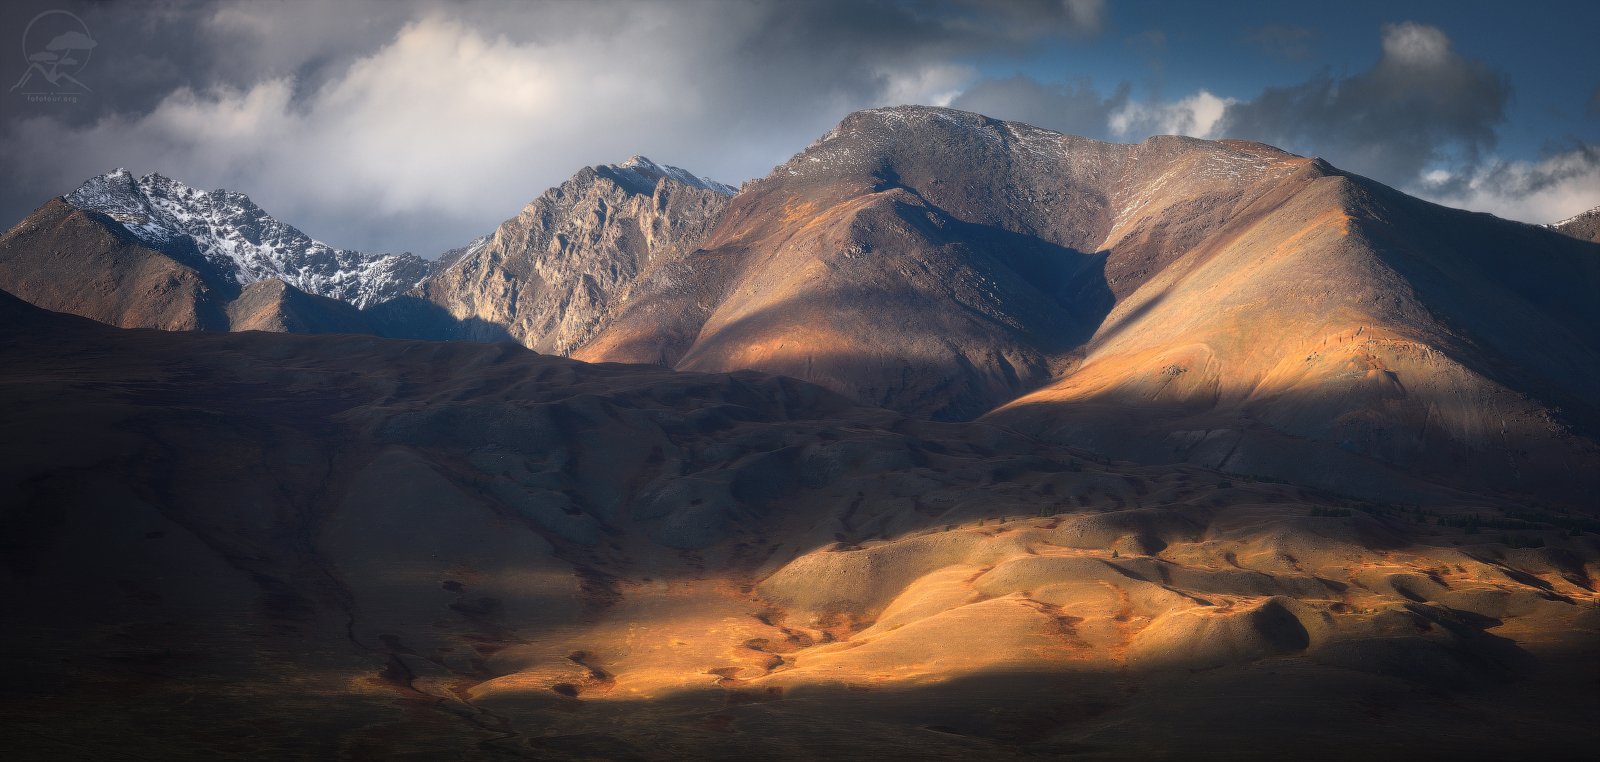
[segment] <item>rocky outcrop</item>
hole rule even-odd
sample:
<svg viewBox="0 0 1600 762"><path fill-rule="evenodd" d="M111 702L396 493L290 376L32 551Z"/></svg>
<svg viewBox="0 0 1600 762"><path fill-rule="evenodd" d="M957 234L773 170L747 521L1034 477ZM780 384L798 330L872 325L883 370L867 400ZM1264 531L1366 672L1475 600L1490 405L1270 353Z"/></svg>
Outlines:
<svg viewBox="0 0 1600 762"><path fill-rule="evenodd" d="M1600 243L1600 206L1550 226L1557 231L1575 238L1586 241Z"/></svg>
<svg viewBox="0 0 1600 762"><path fill-rule="evenodd" d="M550 189L502 225L487 240L459 250L419 289L421 294L460 323L465 338L487 338L501 330L531 348L545 353L567 354L586 343L617 308L642 270L680 260L697 247L720 217L732 189L637 157L622 164L585 168L559 187Z"/></svg>

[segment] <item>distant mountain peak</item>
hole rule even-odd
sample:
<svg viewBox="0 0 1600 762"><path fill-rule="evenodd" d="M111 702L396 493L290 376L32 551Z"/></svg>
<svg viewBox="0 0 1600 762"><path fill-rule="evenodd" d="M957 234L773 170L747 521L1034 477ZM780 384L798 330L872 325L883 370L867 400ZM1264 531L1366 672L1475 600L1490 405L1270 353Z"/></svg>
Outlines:
<svg viewBox="0 0 1600 762"><path fill-rule="evenodd" d="M241 286L271 278L279 279L309 293L340 299L362 308L407 293L425 278L433 267L425 260L410 254L373 254L334 248L267 214L245 194L223 189L203 191L154 172L137 179L125 167L91 178L62 199L76 208L106 214L147 246L169 252L188 249L190 243L208 269Z"/></svg>
<svg viewBox="0 0 1600 762"><path fill-rule="evenodd" d="M728 185L707 178L701 177L675 166L659 164L644 156L636 154L619 164L596 167L597 171L603 169L609 169L614 173L626 175L628 179L637 179L641 187L646 187L652 190L657 182L664 177L688 186L710 190L729 196L733 195L736 189Z"/></svg>
<svg viewBox="0 0 1600 762"><path fill-rule="evenodd" d="M490 234L443 255L421 292L453 317L481 326L497 326L538 352L565 354L587 342L620 305L642 271L674 261L699 246L729 204L734 188L637 155L621 163L585 167L560 185L546 190ZM483 337L469 325L466 336Z"/></svg>
<svg viewBox="0 0 1600 762"><path fill-rule="evenodd" d="M1547 227L1572 237L1588 241L1600 243L1600 205L1587 211L1548 226Z"/></svg>

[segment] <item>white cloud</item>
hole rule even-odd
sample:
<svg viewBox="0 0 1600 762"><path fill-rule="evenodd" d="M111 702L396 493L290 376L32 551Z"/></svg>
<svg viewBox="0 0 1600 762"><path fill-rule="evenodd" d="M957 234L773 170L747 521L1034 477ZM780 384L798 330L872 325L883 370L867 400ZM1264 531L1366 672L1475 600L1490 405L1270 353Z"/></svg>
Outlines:
<svg viewBox="0 0 1600 762"><path fill-rule="evenodd" d="M1108 119L1108 126L1113 135L1123 139L1140 139L1157 134L1173 134L1204 138L1214 137L1216 128L1230 105L1237 103L1235 99L1219 97L1203 89L1176 102L1126 102L1111 112Z"/></svg>
<svg viewBox="0 0 1600 762"><path fill-rule="evenodd" d="M883 73L884 83L884 103L897 105L908 104L948 106L977 75L972 67L963 65L941 64L932 64L922 68L908 71L887 71Z"/></svg>
<svg viewBox="0 0 1600 762"><path fill-rule="evenodd" d="M1382 32L1382 47L1385 60L1395 65L1426 67L1438 66L1449 63L1453 56L1450 41L1443 31L1438 28L1413 22L1384 25Z"/></svg>
<svg viewBox="0 0 1600 762"><path fill-rule="evenodd" d="M1465 174L1436 170L1429 171L1407 189L1414 194L1445 205L1493 213L1504 218L1539 224L1556 222L1600 206L1600 146L1582 146L1554 154L1538 161L1491 160Z"/></svg>

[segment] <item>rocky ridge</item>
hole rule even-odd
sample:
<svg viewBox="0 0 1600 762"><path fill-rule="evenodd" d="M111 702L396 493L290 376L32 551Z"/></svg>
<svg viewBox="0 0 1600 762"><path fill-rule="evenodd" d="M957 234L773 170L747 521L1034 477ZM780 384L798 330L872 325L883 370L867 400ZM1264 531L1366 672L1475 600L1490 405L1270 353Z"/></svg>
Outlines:
<svg viewBox="0 0 1600 762"><path fill-rule="evenodd" d="M76 208L108 215L147 247L193 258L185 264L208 270L218 278L242 286L273 277L308 293L339 299L360 308L391 299L415 288L431 272L430 262L412 254L371 254L331 247L272 217L241 193L225 190L201 191L155 173L137 179L123 168L90 179L63 199Z"/></svg>
<svg viewBox="0 0 1600 762"><path fill-rule="evenodd" d="M1600 243L1600 206L1551 225L1550 228L1581 240Z"/></svg>
<svg viewBox="0 0 1600 762"><path fill-rule="evenodd" d="M418 289L420 294L466 326L466 338L483 338L469 326L485 325L504 332L536 351L565 355L589 342L645 269L680 259L695 249L719 219L734 189L636 156L623 164L587 167L556 188L549 189L486 238L457 251Z"/></svg>

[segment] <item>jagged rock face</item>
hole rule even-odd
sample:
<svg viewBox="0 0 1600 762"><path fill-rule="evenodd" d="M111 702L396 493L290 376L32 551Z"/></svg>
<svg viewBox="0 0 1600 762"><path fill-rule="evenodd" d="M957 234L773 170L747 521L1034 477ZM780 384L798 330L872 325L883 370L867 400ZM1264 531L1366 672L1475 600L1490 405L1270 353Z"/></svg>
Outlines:
<svg viewBox="0 0 1600 762"><path fill-rule="evenodd" d="M503 223L488 239L456 251L420 289L427 299L444 308L473 334L472 323L502 329L534 350L564 355L587 342L616 306L639 273L651 265L677 260L699 245L724 210L731 188L638 157L621 165L586 168L566 182L535 199L519 215Z"/></svg>
<svg viewBox="0 0 1600 762"><path fill-rule="evenodd" d="M215 286L194 268L146 245L108 216L76 208L60 199L52 199L0 237L0 288L45 309L75 314L120 327L144 327L168 330L227 330L224 306L232 294L228 288Z"/></svg>
<svg viewBox="0 0 1600 762"><path fill-rule="evenodd" d="M1600 206L1563 221L1550 226L1557 231L1575 238L1586 241L1600 243Z"/></svg>
<svg viewBox="0 0 1600 762"><path fill-rule="evenodd" d="M330 247L271 217L243 194L224 190L200 191L155 173L138 179L122 169L90 179L64 198L72 206L108 215L149 248L176 253L193 252L195 260L185 262L214 278L242 286L273 277L313 294L339 299L361 308L408 293L429 274L431 267L425 259L409 254L374 255Z"/></svg>

